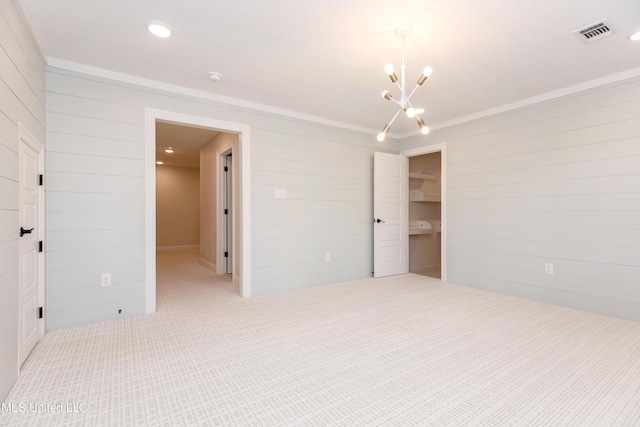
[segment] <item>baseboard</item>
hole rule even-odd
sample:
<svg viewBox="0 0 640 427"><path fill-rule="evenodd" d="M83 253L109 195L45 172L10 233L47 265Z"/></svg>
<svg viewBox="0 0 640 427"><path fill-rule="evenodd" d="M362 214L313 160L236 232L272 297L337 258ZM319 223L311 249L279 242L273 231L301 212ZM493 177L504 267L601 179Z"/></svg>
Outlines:
<svg viewBox="0 0 640 427"><path fill-rule="evenodd" d="M180 245L176 246L168 246L156 247L156 252L177 251L186 250L199 249L200 245Z"/></svg>
<svg viewBox="0 0 640 427"><path fill-rule="evenodd" d="M200 257L199 260L199 264L203 266L217 274L217 271L216 264L212 263L211 262Z"/></svg>

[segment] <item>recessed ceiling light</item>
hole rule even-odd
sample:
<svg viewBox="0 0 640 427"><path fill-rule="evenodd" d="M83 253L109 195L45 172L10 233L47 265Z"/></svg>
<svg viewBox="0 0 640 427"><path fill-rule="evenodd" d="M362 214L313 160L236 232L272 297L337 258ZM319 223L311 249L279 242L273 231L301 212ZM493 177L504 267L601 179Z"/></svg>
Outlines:
<svg viewBox="0 0 640 427"><path fill-rule="evenodd" d="M157 161L156 164L161 165L163 164L163 161Z"/></svg>
<svg viewBox="0 0 640 427"><path fill-rule="evenodd" d="M634 41L640 41L640 30L638 31L637 31L630 36L630 39Z"/></svg>
<svg viewBox="0 0 640 427"><path fill-rule="evenodd" d="M220 73L216 72L209 72L208 76L210 80L211 80L215 82L220 82L222 77Z"/></svg>
<svg viewBox="0 0 640 427"><path fill-rule="evenodd" d="M148 24L148 30L154 35L158 37L165 38L171 36L171 31L169 27L165 24L161 22L157 21L150 21Z"/></svg>
<svg viewBox="0 0 640 427"><path fill-rule="evenodd" d="M170 147L166 148L164 151L167 153L172 153L175 151Z"/></svg>

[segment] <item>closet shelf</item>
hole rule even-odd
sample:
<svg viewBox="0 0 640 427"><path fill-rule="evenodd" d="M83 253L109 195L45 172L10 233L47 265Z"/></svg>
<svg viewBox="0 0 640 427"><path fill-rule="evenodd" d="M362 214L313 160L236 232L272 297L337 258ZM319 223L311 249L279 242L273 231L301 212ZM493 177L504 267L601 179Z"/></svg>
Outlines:
<svg viewBox="0 0 640 427"><path fill-rule="evenodd" d="M423 229L409 228L409 235L423 235L432 234L432 230L430 229Z"/></svg>
<svg viewBox="0 0 640 427"><path fill-rule="evenodd" d="M441 202L441 196L439 195L424 195L423 199L411 199L412 202Z"/></svg>
<svg viewBox="0 0 640 427"><path fill-rule="evenodd" d="M412 178L426 180L437 180L437 176L435 175L430 175L414 172L409 172L409 178Z"/></svg>
<svg viewBox="0 0 640 427"><path fill-rule="evenodd" d="M418 189L411 189L409 192L409 200L413 202L441 202L441 195L436 193L426 194L422 191Z"/></svg>

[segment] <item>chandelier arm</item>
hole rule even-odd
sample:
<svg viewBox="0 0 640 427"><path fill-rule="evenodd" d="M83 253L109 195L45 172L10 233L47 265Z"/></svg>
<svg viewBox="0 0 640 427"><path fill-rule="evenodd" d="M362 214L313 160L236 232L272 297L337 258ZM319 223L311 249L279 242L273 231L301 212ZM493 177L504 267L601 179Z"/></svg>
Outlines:
<svg viewBox="0 0 640 427"><path fill-rule="evenodd" d="M388 124L390 126L391 126L402 110L401 108L400 111L399 109Z"/></svg>
<svg viewBox="0 0 640 427"><path fill-rule="evenodd" d="M401 84L399 80L394 83L398 86L399 90L400 89L402 97L403 96L405 96L405 91Z"/></svg>
<svg viewBox="0 0 640 427"><path fill-rule="evenodd" d="M408 102L410 99L416 91L420 85L416 84L416 86L414 88L411 92L406 99L407 99Z"/></svg>
<svg viewBox="0 0 640 427"><path fill-rule="evenodd" d="M404 108L403 104L399 102L399 101L394 98L390 98L390 100L397 104L400 108Z"/></svg>

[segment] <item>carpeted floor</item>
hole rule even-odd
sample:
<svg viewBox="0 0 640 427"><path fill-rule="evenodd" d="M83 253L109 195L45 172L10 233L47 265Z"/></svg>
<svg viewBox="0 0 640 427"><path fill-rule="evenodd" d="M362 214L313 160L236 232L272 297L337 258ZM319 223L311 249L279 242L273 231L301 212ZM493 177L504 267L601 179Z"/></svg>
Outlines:
<svg viewBox="0 0 640 427"><path fill-rule="evenodd" d="M197 263L195 253L158 254L158 313L48 332L29 358L0 415L0 425L53 426L89 425L94 426L252 425L261 426L368 426L372 425L493 426L640 426L640 323L458 286L412 274L381 279L368 279L243 300L227 276L215 276ZM43 406L63 404L63 412L47 412ZM9 412L10 404L26 411Z"/></svg>

